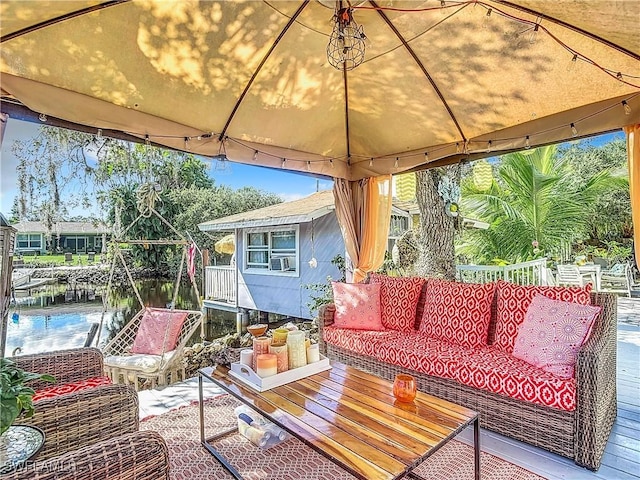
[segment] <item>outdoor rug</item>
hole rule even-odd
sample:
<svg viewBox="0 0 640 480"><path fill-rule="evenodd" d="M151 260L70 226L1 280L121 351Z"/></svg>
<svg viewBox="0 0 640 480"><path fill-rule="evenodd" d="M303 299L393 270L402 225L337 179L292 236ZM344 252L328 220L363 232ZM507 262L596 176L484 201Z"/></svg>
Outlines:
<svg viewBox="0 0 640 480"><path fill-rule="evenodd" d="M239 434L231 434L215 442L215 446L247 480L351 480L355 478L294 437L266 450L260 450ZM170 411L164 414L142 420L140 430L154 430L160 433L167 443L169 450L172 480L224 479L233 478L200 444L199 433L199 416L197 403ZM452 440L422 464L415 472L429 480L473 480L473 448L461 442ZM233 409L240 403L228 394L205 401L205 434L209 437L236 425ZM481 473L483 479L500 480L545 480L539 476L488 453L481 452Z"/></svg>

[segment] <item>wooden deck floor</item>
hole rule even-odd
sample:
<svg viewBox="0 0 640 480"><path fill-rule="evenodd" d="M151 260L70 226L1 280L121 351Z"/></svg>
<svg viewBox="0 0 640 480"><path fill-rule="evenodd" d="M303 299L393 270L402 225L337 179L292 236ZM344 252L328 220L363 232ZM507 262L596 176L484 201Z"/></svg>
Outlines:
<svg viewBox="0 0 640 480"><path fill-rule="evenodd" d="M481 449L513 463L517 464L550 480L640 480L640 299L632 299L620 298L618 305L618 366L617 370L618 392L618 415L599 470L595 472L579 467L570 460L486 430L481 431ZM141 417L160 414L169 409L186 404L197 399L197 381L191 380L158 390L140 392ZM207 392L208 396L223 393L211 385ZM470 442L472 433L469 429L461 434Z"/></svg>

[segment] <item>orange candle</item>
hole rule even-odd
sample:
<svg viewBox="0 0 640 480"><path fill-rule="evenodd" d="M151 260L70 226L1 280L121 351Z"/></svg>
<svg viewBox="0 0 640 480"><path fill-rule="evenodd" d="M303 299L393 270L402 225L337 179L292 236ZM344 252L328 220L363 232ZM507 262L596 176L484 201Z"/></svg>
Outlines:
<svg viewBox="0 0 640 480"><path fill-rule="evenodd" d="M256 366L257 368L257 357L261 354L265 354L269 353L269 346L271 343L271 338L264 336L263 337L253 338L253 351L252 370L257 373Z"/></svg>
<svg viewBox="0 0 640 480"><path fill-rule="evenodd" d="M272 344L269 348L269 353L275 354L277 357L277 369L278 373L280 373L288 370L288 357L287 346L284 342L280 344Z"/></svg>
<svg viewBox="0 0 640 480"><path fill-rule="evenodd" d="M405 374L398 374L395 378L393 386L393 394L398 402L412 402L415 398L417 394L417 387L415 378L413 376Z"/></svg>
<svg viewBox="0 0 640 480"><path fill-rule="evenodd" d="M258 355L256 360L257 366L257 375L263 378L278 374L277 373L277 355L268 353Z"/></svg>

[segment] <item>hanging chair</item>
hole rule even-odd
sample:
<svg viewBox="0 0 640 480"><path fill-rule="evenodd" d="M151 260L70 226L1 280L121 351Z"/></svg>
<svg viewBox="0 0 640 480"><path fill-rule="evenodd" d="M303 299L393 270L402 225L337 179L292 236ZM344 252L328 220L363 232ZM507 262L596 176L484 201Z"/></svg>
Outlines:
<svg viewBox="0 0 640 480"><path fill-rule="evenodd" d="M203 338L203 312L201 302L198 310L180 310L175 308L183 267L187 260L190 280L200 302L200 296L194 277L194 263L195 243L187 241L181 234L154 209L153 202L142 202L142 209L140 200L138 207L141 213L121 235L115 235L111 243L114 252L107 291L111 289L116 264L119 260L142 308L103 349L105 371L114 383L133 384L137 390L141 384L146 383L152 388L185 379L185 369L183 363L183 351L189 341L200 327ZM174 290L173 300L168 308L145 307L119 245L123 243L142 245L181 245L183 251ZM126 232L142 218L155 215L178 236L178 240L162 239L164 240L126 239Z"/></svg>

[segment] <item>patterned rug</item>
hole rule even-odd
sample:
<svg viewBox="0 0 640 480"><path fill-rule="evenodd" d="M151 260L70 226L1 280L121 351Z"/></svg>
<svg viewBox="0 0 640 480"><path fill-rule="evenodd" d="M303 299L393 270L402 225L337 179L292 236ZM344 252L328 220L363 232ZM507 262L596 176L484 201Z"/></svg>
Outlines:
<svg viewBox="0 0 640 480"><path fill-rule="evenodd" d="M356 479L294 437L266 450L259 449L239 434L231 434L216 441L215 446L247 480L349 480ZM195 404L170 411L165 414L142 420L140 430L155 430L163 436L169 447L172 480L226 479L233 478L200 444L198 406ZM473 448L453 439L421 465L415 472L429 480L473 480ZM236 423L233 410L239 403L228 394L205 401L205 435L210 436L233 427ZM500 480L545 480L539 476L488 453L481 452L481 474L483 479Z"/></svg>

